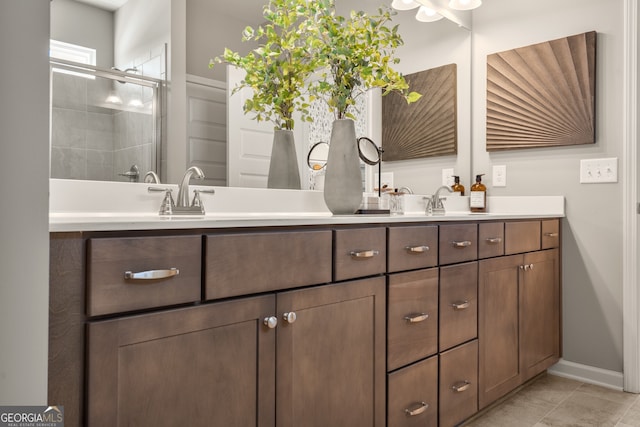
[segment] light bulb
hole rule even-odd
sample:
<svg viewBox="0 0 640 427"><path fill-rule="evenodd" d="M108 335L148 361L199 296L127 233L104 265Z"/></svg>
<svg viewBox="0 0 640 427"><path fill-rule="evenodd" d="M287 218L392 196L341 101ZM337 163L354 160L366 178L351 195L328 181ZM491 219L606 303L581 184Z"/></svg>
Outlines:
<svg viewBox="0 0 640 427"><path fill-rule="evenodd" d="M482 0L449 0L449 8L457 10L469 10L474 9L478 7L482 4Z"/></svg>
<svg viewBox="0 0 640 427"><path fill-rule="evenodd" d="M425 6L420 6L415 18L421 22L434 22L439 20L444 17L438 13L434 10Z"/></svg>
<svg viewBox="0 0 640 427"><path fill-rule="evenodd" d="M413 0L393 0L391 5L394 9L403 11L405 10L409 10L414 9L420 6L421 5Z"/></svg>

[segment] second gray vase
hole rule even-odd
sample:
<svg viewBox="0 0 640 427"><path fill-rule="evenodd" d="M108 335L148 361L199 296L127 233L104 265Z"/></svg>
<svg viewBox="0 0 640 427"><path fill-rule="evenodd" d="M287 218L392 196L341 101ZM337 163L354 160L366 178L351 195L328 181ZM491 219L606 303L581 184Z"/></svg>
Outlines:
<svg viewBox="0 0 640 427"><path fill-rule="evenodd" d="M327 206L332 213L341 215L354 214L361 205L362 197L362 181L354 121L350 119L342 119L334 121L331 134L324 186L324 199Z"/></svg>
<svg viewBox="0 0 640 427"><path fill-rule="evenodd" d="M275 130L268 175L267 187L277 189L301 189L300 176L293 132L289 130Z"/></svg>

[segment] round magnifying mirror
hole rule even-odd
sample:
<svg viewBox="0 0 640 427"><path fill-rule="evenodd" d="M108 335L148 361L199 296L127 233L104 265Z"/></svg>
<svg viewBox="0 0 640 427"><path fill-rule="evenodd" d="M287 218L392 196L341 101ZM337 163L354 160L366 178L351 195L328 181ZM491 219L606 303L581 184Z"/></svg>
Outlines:
<svg viewBox="0 0 640 427"><path fill-rule="evenodd" d="M367 137L359 137L357 143L358 141L358 146L359 156L366 164L371 165L378 165L381 161L381 154L382 150L371 139Z"/></svg>
<svg viewBox="0 0 640 427"><path fill-rule="evenodd" d="M327 159L328 159L329 145L327 142L321 141L314 144L309 151L307 158L307 163L310 169L315 170L320 170L326 167Z"/></svg>

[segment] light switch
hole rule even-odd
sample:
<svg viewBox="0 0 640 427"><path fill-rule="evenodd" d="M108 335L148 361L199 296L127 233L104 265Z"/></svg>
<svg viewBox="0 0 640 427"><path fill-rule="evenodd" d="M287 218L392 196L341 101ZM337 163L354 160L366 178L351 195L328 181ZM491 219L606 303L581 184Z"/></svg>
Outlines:
<svg viewBox="0 0 640 427"><path fill-rule="evenodd" d="M446 169L442 169L442 185L451 187L454 183L454 179L453 177L454 173L454 169L452 168L444 168Z"/></svg>
<svg viewBox="0 0 640 427"><path fill-rule="evenodd" d="M493 187L506 187L506 165L494 165L493 168L493 179L492 181Z"/></svg>
<svg viewBox="0 0 640 427"><path fill-rule="evenodd" d="M613 183L618 182L617 169L617 158L604 158L600 159L582 159L580 162L580 183Z"/></svg>

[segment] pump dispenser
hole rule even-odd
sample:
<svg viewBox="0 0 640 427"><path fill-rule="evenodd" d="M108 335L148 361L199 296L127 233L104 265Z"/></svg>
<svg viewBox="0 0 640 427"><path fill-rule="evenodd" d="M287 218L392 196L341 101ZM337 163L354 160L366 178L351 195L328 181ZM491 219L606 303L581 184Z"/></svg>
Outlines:
<svg viewBox="0 0 640 427"><path fill-rule="evenodd" d="M453 175L454 181L454 185L452 186L452 190L454 193L458 192L460 196L464 196L465 190L464 186L460 184L460 177L458 176Z"/></svg>
<svg viewBox="0 0 640 427"><path fill-rule="evenodd" d="M470 199L470 208L471 212L486 212L486 186L481 182L483 174L477 174L476 177L476 182L471 186Z"/></svg>

